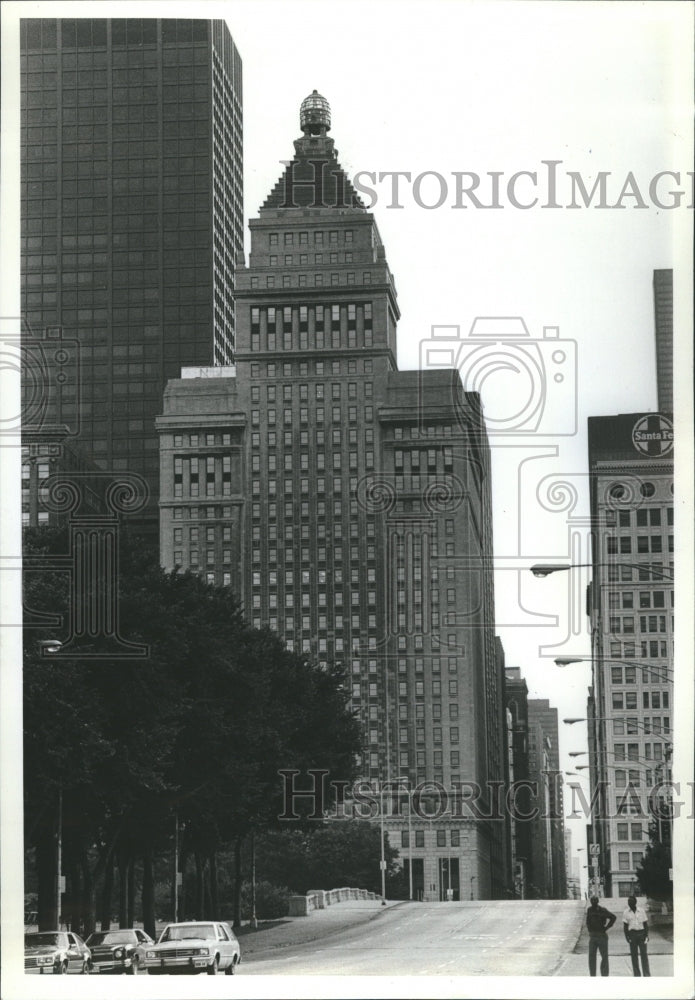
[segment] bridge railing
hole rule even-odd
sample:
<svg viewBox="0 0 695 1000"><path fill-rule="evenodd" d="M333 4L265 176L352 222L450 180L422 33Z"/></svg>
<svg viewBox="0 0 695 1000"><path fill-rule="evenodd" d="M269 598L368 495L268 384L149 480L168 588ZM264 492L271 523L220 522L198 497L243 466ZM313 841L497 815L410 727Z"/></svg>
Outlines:
<svg viewBox="0 0 695 1000"><path fill-rule="evenodd" d="M377 901L382 899L380 895L363 889L348 887L343 887L329 890L311 890L305 895L294 895L289 897L289 916L308 916L315 910L321 910L348 900L368 900Z"/></svg>

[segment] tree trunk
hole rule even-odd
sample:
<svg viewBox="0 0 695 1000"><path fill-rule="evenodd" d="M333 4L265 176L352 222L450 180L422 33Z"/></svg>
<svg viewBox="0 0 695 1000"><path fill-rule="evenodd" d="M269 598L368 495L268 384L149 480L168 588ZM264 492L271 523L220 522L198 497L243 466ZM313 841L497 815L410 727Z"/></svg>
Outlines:
<svg viewBox="0 0 695 1000"><path fill-rule="evenodd" d="M119 927L123 928L127 928L127 896L128 882L127 878L128 860L125 851L120 851L118 859L119 881L119 909L118 913Z"/></svg>
<svg viewBox="0 0 695 1000"><path fill-rule="evenodd" d="M220 915L219 904L218 879L216 859L216 851L211 851L209 858L210 897L210 907L211 905L210 916L213 919L218 919Z"/></svg>
<svg viewBox="0 0 695 1000"><path fill-rule="evenodd" d="M50 826L39 829L36 844L36 864L38 880L38 927L39 931L55 930L58 926L59 915L56 907L57 877L57 865L56 832L55 828Z"/></svg>
<svg viewBox="0 0 695 1000"><path fill-rule="evenodd" d="M242 847L243 839L240 835L235 842L235 874L234 897L234 915L233 926L237 928L241 927L241 891L242 869Z"/></svg>
<svg viewBox="0 0 695 1000"><path fill-rule="evenodd" d="M81 852L80 864L82 873L82 929L84 932L84 936L88 936L96 929L96 886L90 866L87 851L83 848Z"/></svg>
<svg viewBox="0 0 695 1000"><path fill-rule="evenodd" d="M200 920L205 918L204 907L204 858L199 851L195 851L196 882L196 898L195 902L196 914L196 919Z"/></svg>
<svg viewBox="0 0 695 1000"><path fill-rule="evenodd" d="M181 886L179 896L179 913L178 920L184 920L188 918L189 908L186 890L186 871L189 853L188 849L184 846L181 851L180 858Z"/></svg>
<svg viewBox="0 0 695 1000"><path fill-rule="evenodd" d="M69 857L63 866L64 870L69 876L67 880L69 888L69 894L65 897L66 901L65 909L68 915L68 923L69 929L81 935L81 886L80 871L76 861L73 857Z"/></svg>
<svg viewBox="0 0 695 1000"><path fill-rule="evenodd" d="M102 931L109 930L111 925L111 916L114 868L112 854L109 854L105 864L104 873L104 878L100 902L100 927Z"/></svg>
<svg viewBox="0 0 695 1000"><path fill-rule="evenodd" d="M135 918L135 859L131 856L128 865L128 873L127 884L128 888L127 895L127 922L126 926L130 928L134 926Z"/></svg>
<svg viewBox="0 0 695 1000"><path fill-rule="evenodd" d="M155 939L155 916L154 893L154 883L151 845L147 844L143 856L142 902L142 916L145 932Z"/></svg>

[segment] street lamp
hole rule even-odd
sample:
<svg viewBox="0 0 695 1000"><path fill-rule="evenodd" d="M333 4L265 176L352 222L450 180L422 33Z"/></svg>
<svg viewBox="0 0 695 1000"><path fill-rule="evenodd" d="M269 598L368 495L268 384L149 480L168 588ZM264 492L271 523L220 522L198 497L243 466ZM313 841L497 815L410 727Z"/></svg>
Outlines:
<svg viewBox="0 0 695 1000"><path fill-rule="evenodd" d="M61 641L55 639L39 640L38 645L42 656L52 655L60 651L63 645Z"/></svg>
<svg viewBox="0 0 695 1000"><path fill-rule="evenodd" d="M600 657L602 663L614 663L622 665L632 666L646 670L658 671L673 675L673 670L665 666L655 666L649 662L645 663L615 658L608 658ZM554 659L555 664L559 667L563 667L577 663L584 662L593 662L594 658L590 656L561 656Z"/></svg>
<svg viewBox="0 0 695 1000"><path fill-rule="evenodd" d="M627 562L621 560L612 563L562 564L536 564L530 567L532 574L538 578L544 578L555 572L579 568L596 568L606 566L619 566L628 567L646 572L657 578L672 581L674 580L674 575L672 571L666 572L662 570L658 570L647 564L642 564Z"/></svg>

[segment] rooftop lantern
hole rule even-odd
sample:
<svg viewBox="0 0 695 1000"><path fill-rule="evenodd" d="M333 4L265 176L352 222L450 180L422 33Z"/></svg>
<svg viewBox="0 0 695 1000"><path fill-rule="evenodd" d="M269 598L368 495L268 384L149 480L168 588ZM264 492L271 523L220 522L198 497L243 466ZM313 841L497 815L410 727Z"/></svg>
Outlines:
<svg viewBox="0 0 695 1000"><path fill-rule="evenodd" d="M305 135L324 135L331 129L331 121L330 106L328 101L314 89L311 94L302 101L300 108L300 126Z"/></svg>

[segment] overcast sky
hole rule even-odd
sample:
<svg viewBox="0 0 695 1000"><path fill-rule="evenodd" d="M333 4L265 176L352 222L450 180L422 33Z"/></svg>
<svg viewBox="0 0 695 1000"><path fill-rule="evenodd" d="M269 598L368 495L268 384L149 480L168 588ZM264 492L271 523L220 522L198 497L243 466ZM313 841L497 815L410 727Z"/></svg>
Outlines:
<svg viewBox="0 0 695 1000"><path fill-rule="evenodd" d="M464 339L476 317L523 317L532 341L543 341L543 327L557 327L564 344L529 348L533 363L545 365L544 385L531 384L529 370L491 374L481 387L487 418L508 419L534 393L543 392L541 426L523 438L492 437L495 553L502 567L496 578L497 618L508 665L520 665L533 697L549 697L562 715L584 715L589 666L557 670L551 660L560 653L590 652L582 606L586 575L537 582L517 566L567 558L570 531L586 536L586 416L656 409L652 271L673 267L678 288L691 280L687 171L693 167L690 123L692 8L689 4L403 2L233 1L224 3L99 3L99 16L207 16L225 18L244 62L245 218L253 217L292 154L301 100L315 88L331 102L334 137L344 168L376 191L375 215L400 297L399 366L417 368L433 326L459 326ZM605 172L608 208L571 208L571 172L590 190L600 172ZM87 4L7 4L4 16L86 16ZM479 175L478 199L486 205L493 200L492 174L499 176L499 209L478 209L466 195L457 196L456 173ZM571 512L543 501L551 482L560 479L577 492ZM394 171L409 172L400 182L400 208L394 208L390 179L371 184L368 177ZM562 753L585 746L585 729L560 736ZM544 161L556 161L556 194L551 198ZM650 181L662 170L680 173L680 180L664 177L650 193ZM557 616L558 626L533 626L540 616ZM685 191L680 208L658 207L677 201L668 191ZM574 846L584 841L581 826L573 823ZM570 626L570 602L578 609Z"/></svg>

